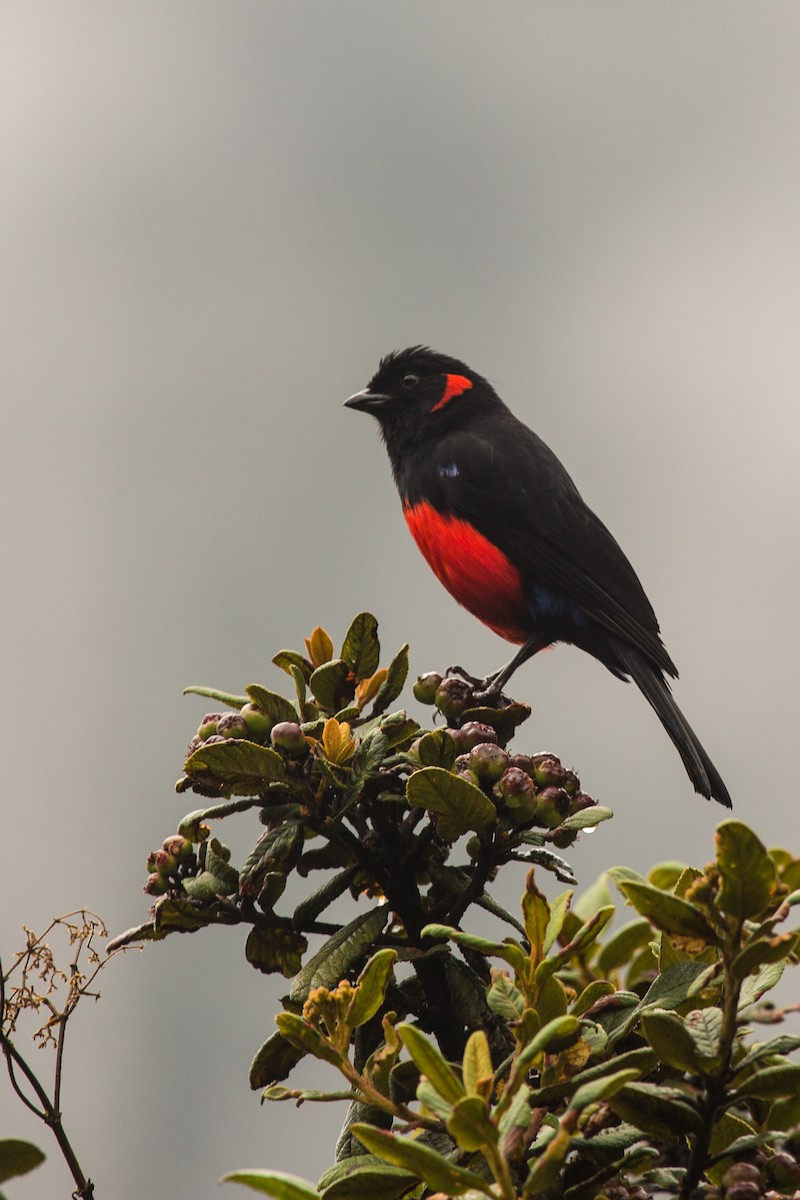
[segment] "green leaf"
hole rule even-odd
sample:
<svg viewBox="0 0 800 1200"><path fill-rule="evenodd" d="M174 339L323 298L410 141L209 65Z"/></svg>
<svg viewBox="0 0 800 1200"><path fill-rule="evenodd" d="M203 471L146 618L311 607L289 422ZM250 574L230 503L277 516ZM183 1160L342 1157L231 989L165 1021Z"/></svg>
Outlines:
<svg viewBox="0 0 800 1200"><path fill-rule="evenodd" d="M475 950L482 954L499 957L508 963L517 974L522 973L529 961L528 957L514 940L509 938L501 942L496 942L444 925L430 924L425 926L421 932L422 937L446 938L469 949Z"/></svg>
<svg viewBox="0 0 800 1200"><path fill-rule="evenodd" d="M671 891L686 868L686 864L673 861L665 861L654 866L647 875L647 882L660 889Z"/></svg>
<svg viewBox="0 0 800 1200"><path fill-rule="evenodd" d="M498 1139L498 1130L489 1117L485 1101L477 1095L468 1095L457 1101L454 1105L451 1113L446 1122L448 1131L461 1149L470 1152L479 1150L484 1146L495 1145Z"/></svg>
<svg viewBox="0 0 800 1200"><path fill-rule="evenodd" d="M609 1101L611 1109L625 1121L636 1126L646 1133L672 1143L682 1134L700 1132L703 1126L703 1120L695 1107L689 1103L683 1093L668 1086L639 1082L627 1085Z"/></svg>
<svg viewBox="0 0 800 1200"><path fill-rule="evenodd" d="M378 667L380 659L380 645L377 632L379 623L371 613L363 612L355 617L345 637L340 656L352 670L357 680L371 677Z"/></svg>
<svg viewBox="0 0 800 1200"><path fill-rule="evenodd" d="M436 766L448 770L452 767L456 757L456 748L454 739L445 729L426 733L420 740L417 750L418 757L423 766Z"/></svg>
<svg viewBox="0 0 800 1200"><path fill-rule="evenodd" d="M317 1189L324 1200L398 1200L418 1182L416 1175L381 1161L371 1154L351 1156L340 1161L324 1172L317 1183Z"/></svg>
<svg viewBox="0 0 800 1200"><path fill-rule="evenodd" d="M756 974L747 976L743 981L740 993L739 1010L745 1009L758 1001L778 983L782 975L786 964L785 960L764 964Z"/></svg>
<svg viewBox="0 0 800 1200"><path fill-rule="evenodd" d="M484 1194L491 1195L489 1185L482 1177L457 1166L416 1139L397 1136L363 1123L357 1123L352 1126L352 1132L371 1152L383 1160L405 1169L424 1181L430 1188L458 1197L472 1187Z"/></svg>
<svg viewBox="0 0 800 1200"><path fill-rule="evenodd" d="M299 969L308 944L305 937L293 929L291 921L285 918L275 918L274 923L267 928L253 927L250 931L246 940L245 953L248 962L257 969L266 974L280 972L285 978L291 978Z"/></svg>
<svg viewBox="0 0 800 1200"><path fill-rule="evenodd" d="M570 1149L572 1141L571 1133L567 1128L561 1127L547 1145L544 1151L534 1163L525 1182L522 1195L526 1198L548 1191L556 1182Z"/></svg>
<svg viewBox="0 0 800 1200"><path fill-rule="evenodd" d="M600 950L596 961L599 969L604 973L617 970L629 964L634 954L648 943L652 935L652 927L647 919L639 918L627 923L616 930Z"/></svg>
<svg viewBox="0 0 800 1200"><path fill-rule="evenodd" d="M326 662L315 670L309 680L309 687L319 707L330 713L335 713L352 700L354 693L354 686L348 664L342 659Z"/></svg>
<svg viewBox="0 0 800 1200"><path fill-rule="evenodd" d="M400 694L407 678L409 666L408 661L408 644L402 647L391 661L387 671L387 675L376 696L371 711L373 716L383 713L388 707Z"/></svg>
<svg viewBox="0 0 800 1200"><path fill-rule="evenodd" d="M486 833L496 824L497 816L495 807L477 786L439 767L426 767L412 774L407 783L407 796L409 803L443 815L459 834L472 830L479 833Z"/></svg>
<svg viewBox="0 0 800 1200"><path fill-rule="evenodd" d="M620 1070L587 1083L583 1084L576 1090L569 1103L569 1107L574 1110L579 1111L591 1104L599 1103L612 1097L626 1085L639 1078L640 1073L636 1068Z"/></svg>
<svg viewBox="0 0 800 1200"><path fill-rule="evenodd" d="M751 1074L742 1082L738 1083L738 1075L733 1081L732 1086L738 1096L772 1100L790 1096L800 1090L800 1063L787 1063L762 1067Z"/></svg>
<svg viewBox="0 0 800 1200"><path fill-rule="evenodd" d="M747 826L737 820L726 820L717 829L715 837L721 884L716 901L720 909L741 921L758 916L770 903L774 897L777 878L775 864L758 838Z"/></svg>
<svg viewBox="0 0 800 1200"><path fill-rule="evenodd" d="M292 673L292 667L298 668L307 684L313 672L313 667L309 660L302 655L296 652L288 650L282 650L272 657L271 661L281 669L291 675Z"/></svg>
<svg viewBox="0 0 800 1200"><path fill-rule="evenodd" d="M522 1083L517 1089L510 1105L502 1114L498 1122L498 1131L503 1138L512 1128L527 1129L531 1118L531 1090L527 1084Z"/></svg>
<svg viewBox="0 0 800 1200"><path fill-rule="evenodd" d="M737 979L742 979L758 970L765 964L781 962L789 957L798 946L798 933L787 933L767 937L755 938L734 958L733 971Z"/></svg>
<svg viewBox="0 0 800 1200"><path fill-rule="evenodd" d="M508 1021L516 1021L521 1017L524 1007L524 998L522 993L505 973L498 972L495 976L487 994L487 1002L491 1011Z"/></svg>
<svg viewBox="0 0 800 1200"><path fill-rule="evenodd" d="M718 937L701 910L691 903L664 892L646 883L628 880L618 882L619 889L636 910L658 928L670 933L701 940L711 945L718 945Z"/></svg>
<svg viewBox="0 0 800 1200"><path fill-rule="evenodd" d="M0 1183L28 1173L45 1161L45 1154L34 1144L24 1140L5 1138L0 1140Z"/></svg>
<svg viewBox="0 0 800 1200"><path fill-rule="evenodd" d="M453 1104L466 1094L464 1087L431 1038L413 1025L406 1023L397 1026L397 1033L415 1065L427 1078L445 1100Z"/></svg>
<svg viewBox="0 0 800 1200"><path fill-rule="evenodd" d="M515 1062L512 1077L515 1081L523 1077L542 1053L557 1053L573 1044L580 1035L580 1021L572 1016L563 1015L548 1021L522 1050Z"/></svg>
<svg viewBox="0 0 800 1200"><path fill-rule="evenodd" d="M533 872L529 872L522 902L523 919L526 935L531 947L531 957L534 963L541 961L544 953L543 947L550 918L550 909L545 897L535 885Z"/></svg>
<svg viewBox="0 0 800 1200"><path fill-rule="evenodd" d="M192 779L211 786L220 786L241 796L259 795L266 792L270 783L285 778L285 768L281 756L273 750L243 739L231 739L227 741L201 745L186 761L185 770Z"/></svg>
<svg viewBox="0 0 800 1200"><path fill-rule="evenodd" d="M332 988L340 981L372 945L374 941L383 930L389 916L388 906L381 905L360 914L326 941L320 949L305 965L295 978L290 989L290 998L295 1002L304 1002L311 990L320 986Z"/></svg>
<svg viewBox="0 0 800 1200"><path fill-rule="evenodd" d="M462 1067L462 1075L464 1087L469 1095L480 1095L485 1091L486 1081L491 1079L493 1075L493 1066L487 1036L481 1028L471 1034L465 1046Z"/></svg>
<svg viewBox="0 0 800 1200"><path fill-rule="evenodd" d="M252 1061L249 1070L249 1083L252 1090L259 1090L287 1078L296 1064L304 1057L305 1051L299 1049L288 1042L280 1033L275 1032L262 1045Z"/></svg>
<svg viewBox="0 0 800 1200"><path fill-rule="evenodd" d="M416 1088L416 1097L419 1103L432 1114L444 1122L449 1118L453 1108L452 1103L445 1100L427 1078L423 1077L419 1081Z"/></svg>
<svg viewBox="0 0 800 1200"><path fill-rule="evenodd" d="M713 1128L709 1146L709 1155L717 1160L717 1165L706 1169L710 1179L719 1186L726 1171L732 1160L728 1157L722 1157L728 1149L740 1139L752 1137L755 1132L754 1128L735 1114L726 1111L716 1122Z"/></svg>
<svg viewBox="0 0 800 1200"><path fill-rule="evenodd" d="M684 1018L685 1027L693 1041L698 1058L711 1065L719 1065L721 1050L722 1012L720 1008L712 1007L690 1011Z"/></svg>
<svg viewBox="0 0 800 1200"><path fill-rule="evenodd" d="M763 1058L780 1055L785 1055L793 1052L800 1047L800 1036L794 1035L780 1035L764 1043L757 1044L751 1048L747 1054L735 1064L735 1071L740 1075L747 1069Z"/></svg>
<svg viewBox="0 0 800 1200"><path fill-rule="evenodd" d="M290 1012L282 1012L276 1016L276 1024L281 1035L294 1046L305 1054L309 1054L318 1059L337 1066L341 1064L344 1056L332 1046L315 1027L298 1015Z"/></svg>
<svg viewBox="0 0 800 1200"><path fill-rule="evenodd" d="M703 1070L695 1043L681 1018L670 1012L658 1009L641 1013L640 1023L644 1035L661 1062L679 1071L694 1074ZM705 1064L705 1069L709 1068L711 1064Z"/></svg>
<svg viewBox="0 0 800 1200"><path fill-rule="evenodd" d="M240 710L248 701L247 696L240 696L232 694L212 688L200 685L192 685L183 689L183 695L193 694L212 699L233 709Z"/></svg>
<svg viewBox="0 0 800 1200"><path fill-rule="evenodd" d="M666 968L653 982L643 998L633 1007L628 1009L624 1016L609 1029L609 1037L615 1042L628 1033L641 1013L653 1008L676 1009L686 1003L690 997L692 986L707 970L706 964L683 960ZM619 1001L628 993L618 993L615 998Z"/></svg>
<svg viewBox="0 0 800 1200"><path fill-rule="evenodd" d="M302 825L296 821L289 821L263 833L243 865L239 875L239 890L242 897L254 898L258 896L265 876L269 872L282 867L289 871L296 863L302 849L304 838Z"/></svg>
<svg viewBox="0 0 800 1200"><path fill-rule="evenodd" d="M323 884L297 906L294 913L293 920L297 927L302 928L308 923L316 920L327 907L347 891L358 871L357 866L350 866L331 877L327 878Z"/></svg>
<svg viewBox="0 0 800 1200"><path fill-rule="evenodd" d="M557 940L560 934L569 910L574 893L571 889L559 894L550 904L550 914L544 937L542 948L543 955L547 955Z"/></svg>
<svg viewBox="0 0 800 1200"><path fill-rule="evenodd" d="M569 816L553 831L554 835L567 831L577 831L594 828L601 823L613 818L613 811L600 805L594 805Z"/></svg>
<svg viewBox="0 0 800 1200"><path fill-rule="evenodd" d="M385 999L387 989L397 955L397 950L390 948L385 948L376 952L369 960L361 972L356 982L356 994L351 1003L347 1015L347 1023L354 1028L361 1026L371 1019L378 1011Z"/></svg>
<svg viewBox="0 0 800 1200"><path fill-rule="evenodd" d="M227 1174L221 1178L220 1183L236 1182L277 1200L319 1200L319 1193L314 1186L299 1177L278 1171L246 1170L238 1170Z"/></svg>
<svg viewBox="0 0 800 1200"><path fill-rule="evenodd" d="M293 704L283 696L268 690L257 684L250 684L245 689L252 703L272 719L274 723L285 722L298 722L298 712Z"/></svg>
<svg viewBox="0 0 800 1200"><path fill-rule="evenodd" d="M215 918L214 906L202 909L189 900L175 900L165 895L154 906L154 930L162 935L171 932L194 932L213 923ZM185 883L196 882L204 877L220 886L219 881L214 881L214 877L205 872L194 880L186 880Z"/></svg>
<svg viewBox="0 0 800 1200"><path fill-rule="evenodd" d="M588 920L598 909L608 907L612 902L608 882L609 872L603 872L590 886L582 891L572 905L572 915L576 920L576 924ZM569 936L572 937L574 930L567 930Z"/></svg>
<svg viewBox="0 0 800 1200"><path fill-rule="evenodd" d="M587 1012L596 1002L609 995L613 995L616 989L609 981L600 979L594 981L583 990L571 1006L571 1015L580 1016Z"/></svg>

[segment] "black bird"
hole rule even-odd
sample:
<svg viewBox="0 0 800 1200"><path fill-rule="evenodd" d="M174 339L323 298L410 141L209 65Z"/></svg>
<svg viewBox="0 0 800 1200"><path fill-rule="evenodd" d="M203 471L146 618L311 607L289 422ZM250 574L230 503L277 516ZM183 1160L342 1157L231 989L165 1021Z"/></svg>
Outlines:
<svg viewBox="0 0 800 1200"><path fill-rule="evenodd" d="M582 499L565 468L543 441L512 414L486 379L460 361L419 345L386 355L367 387L344 402L348 407L372 413L379 423L410 531L435 574L456 600L501 636L521 647L507 665L481 683L490 694L498 694L517 667L538 651L557 642L573 644L599 660L618 678L635 682L656 713L678 751L695 791L731 808L730 793L672 696L666 676L676 678L678 673L660 638L658 621L635 572L615 539Z"/></svg>

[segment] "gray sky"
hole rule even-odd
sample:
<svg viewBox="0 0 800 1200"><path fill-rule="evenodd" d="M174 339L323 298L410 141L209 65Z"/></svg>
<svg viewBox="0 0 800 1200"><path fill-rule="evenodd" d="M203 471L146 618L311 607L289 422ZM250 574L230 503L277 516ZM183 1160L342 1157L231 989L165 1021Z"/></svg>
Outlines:
<svg viewBox="0 0 800 1200"><path fill-rule="evenodd" d="M737 813L767 841L797 844L796 800L790 793L797 741L798 422L800 12L794 3L456 2L386 4L200 0L67 4L6 0L0 19L2 396L2 655L7 711L2 730L6 846L0 944L6 958L27 926L84 903L101 912L114 933L145 918L144 859L193 804L173 794L183 749L206 705L179 693L186 683L281 685L269 657L323 623L339 640L357 610L375 611L388 654L409 639L414 673L460 660L482 673L504 662L508 648L446 596L408 538L374 424L340 408L388 350L421 340L469 361L554 448L637 567L682 674L675 694L731 789ZM261 1109L245 1083L249 1057L269 1033L283 983L248 969L239 931L213 931L151 947L111 966L99 1005L79 1011L70 1033L64 1104L68 1126L100 1197L218 1196L217 1177L235 1166L273 1166L314 1177L330 1160L340 1111ZM582 881L617 861L642 869L665 857L704 863L721 810L694 796L675 752L640 696L577 651L561 648L522 668L513 691L535 707L518 749L554 749L617 817L571 853ZM22 1200L70 1195L70 1183L53 1144L0 1086L2 1132L39 1141L51 1161L12 1190ZM244 850L256 827L245 818L220 835ZM522 889L523 870L504 884L507 903Z"/></svg>

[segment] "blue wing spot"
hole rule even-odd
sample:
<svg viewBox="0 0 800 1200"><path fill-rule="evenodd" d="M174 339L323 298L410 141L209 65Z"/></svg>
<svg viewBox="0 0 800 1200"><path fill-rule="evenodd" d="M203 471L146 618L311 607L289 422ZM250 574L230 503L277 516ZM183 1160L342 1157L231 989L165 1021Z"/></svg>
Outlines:
<svg viewBox="0 0 800 1200"><path fill-rule="evenodd" d="M589 616L581 606L559 592L540 585L533 585L530 590L529 599L529 608L535 621L544 623L555 618L561 620L566 619L578 627L583 628L589 624Z"/></svg>
<svg viewBox="0 0 800 1200"><path fill-rule="evenodd" d="M443 478L456 478L459 474L457 463L453 462L448 464L439 464L437 468L438 474Z"/></svg>

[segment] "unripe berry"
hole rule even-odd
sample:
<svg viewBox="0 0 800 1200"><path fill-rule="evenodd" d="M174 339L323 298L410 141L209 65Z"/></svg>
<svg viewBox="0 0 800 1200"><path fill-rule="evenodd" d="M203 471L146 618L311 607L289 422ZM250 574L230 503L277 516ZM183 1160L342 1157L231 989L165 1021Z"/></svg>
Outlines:
<svg viewBox="0 0 800 1200"><path fill-rule="evenodd" d="M523 820L534 818L537 802L533 781L521 768L511 766L507 769L501 778L497 786L497 792L504 799L508 810Z"/></svg>
<svg viewBox="0 0 800 1200"><path fill-rule="evenodd" d="M213 734L216 733L218 721L225 715L221 713L206 713L203 717L198 728L197 735L203 742Z"/></svg>
<svg viewBox="0 0 800 1200"><path fill-rule="evenodd" d="M489 725L476 721L468 721L459 730L449 731L456 740L458 746L465 751L469 751L477 745L489 743L498 745L498 737L496 731Z"/></svg>
<svg viewBox="0 0 800 1200"><path fill-rule="evenodd" d="M770 1183L782 1193L792 1193L800 1189L800 1165L791 1154L784 1151L780 1151L774 1154L766 1163L766 1170Z"/></svg>
<svg viewBox="0 0 800 1200"><path fill-rule="evenodd" d="M271 740L274 747L287 753L292 756L296 756L306 753L309 749L308 743L298 723L297 722L278 722L271 730Z"/></svg>
<svg viewBox="0 0 800 1200"><path fill-rule="evenodd" d="M193 855L193 843L188 839L179 834L175 834L165 839L162 844L162 848L165 853L172 856L179 862L185 861Z"/></svg>
<svg viewBox="0 0 800 1200"><path fill-rule="evenodd" d="M570 814L570 799L566 792L560 787L546 787L537 793L537 820L546 827L552 829L557 827Z"/></svg>
<svg viewBox="0 0 800 1200"><path fill-rule="evenodd" d="M153 873L148 876L147 882L143 885L143 891L147 894L155 896L159 896L165 894L169 888L169 881L158 874Z"/></svg>
<svg viewBox="0 0 800 1200"><path fill-rule="evenodd" d="M244 720L239 713L230 712L221 717L217 724L217 733L221 736L227 739L236 738L245 738L248 734L248 728Z"/></svg>
<svg viewBox="0 0 800 1200"><path fill-rule="evenodd" d="M578 792L580 789L580 781L576 773L572 770L566 770L566 776L563 785L565 791L571 796Z"/></svg>
<svg viewBox="0 0 800 1200"><path fill-rule="evenodd" d="M484 742L473 747L469 754L469 767L480 782L492 785L497 783L507 768L509 756L507 752L494 743Z"/></svg>
<svg viewBox="0 0 800 1200"><path fill-rule="evenodd" d="M436 694L438 689L442 682L442 676L436 672L428 672L419 676L413 686L413 693L416 699L422 704L431 705L435 703Z"/></svg>
<svg viewBox="0 0 800 1200"><path fill-rule="evenodd" d="M173 854L169 853L162 848L154 852L153 859L156 872L162 876L167 877L173 874L177 868L177 859Z"/></svg>
<svg viewBox="0 0 800 1200"><path fill-rule="evenodd" d="M472 700L472 690L466 682L454 677L449 677L442 680L435 694L435 703L437 707L448 720L456 719L468 707Z"/></svg>
<svg viewBox="0 0 800 1200"><path fill-rule="evenodd" d="M584 792L580 791L570 795L570 813L571 815L589 808L596 806L597 801Z"/></svg>
<svg viewBox="0 0 800 1200"><path fill-rule="evenodd" d="M534 759L534 777L538 786L542 788L554 787L561 788L567 778L567 773L557 757L550 755L536 755Z"/></svg>
<svg viewBox="0 0 800 1200"><path fill-rule="evenodd" d="M509 759L509 767L514 767L523 770L529 777L533 778L535 768L533 758L527 755L521 754L513 754Z"/></svg>
<svg viewBox="0 0 800 1200"><path fill-rule="evenodd" d="M248 703L241 708L239 715L245 723L248 731L248 737L258 742L264 741L269 735L274 721L261 709L253 703Z"/></svg>

